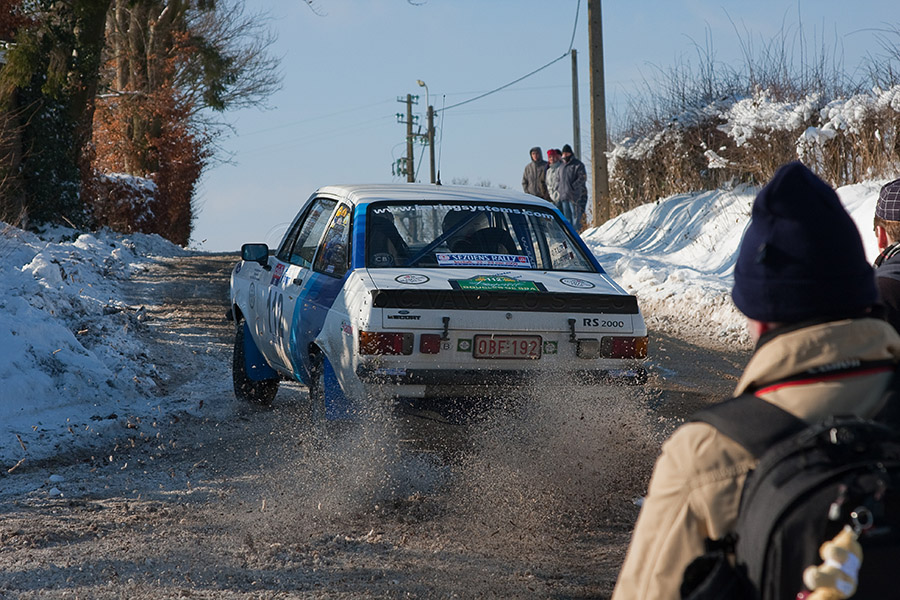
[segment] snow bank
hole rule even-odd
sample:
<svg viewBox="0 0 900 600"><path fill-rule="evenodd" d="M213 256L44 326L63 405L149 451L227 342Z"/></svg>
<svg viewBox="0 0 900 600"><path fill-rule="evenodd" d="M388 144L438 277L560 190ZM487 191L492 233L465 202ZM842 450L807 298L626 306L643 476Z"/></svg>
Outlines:
<svg viewBox="0 0 900 600"><path fill-rule="evenodd" d="M637 297L652 329L656 327L666 330L685 329L703 332L713 338L728 343L747 344L749 340L745 328L745 320L730 299L735 259L743 232L749 222L751 206L758 189L744 186L731 190L678 195L639 207L583 234L586 242L598 259L617 281ZM878 253L872 228L872 221L879 190L884 180L838 188L838 195L859 229L867 257L873 262Z"/></svg>
<svg viewBox="0 0 900 600"><path fill-rule="evenodd" d="M155 386L156 368L145 359L144 347L135 334L143 319L143 312L123 300L123 282L148 266L156 255L175 256L186 252L157 236L137 235L125 237L108 232L76 235L71 231L55 230L41 237L0 223L0 403L0 468L26 451L30 458L49 456L66 448L67 439L82 445L101 433L104 421L138 402L148 403Z"/></svg>

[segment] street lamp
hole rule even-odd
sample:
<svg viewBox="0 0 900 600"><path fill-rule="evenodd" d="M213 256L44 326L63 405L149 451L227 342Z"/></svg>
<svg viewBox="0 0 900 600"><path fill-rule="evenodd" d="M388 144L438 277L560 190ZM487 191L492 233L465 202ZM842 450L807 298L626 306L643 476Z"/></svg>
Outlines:
<svg viewBox="0 0 900 600"><path fill-rule="evenodd" d="M426 83L422 80L420 78L417 82L417 83L420 87L424 87L426 91L426 106L430 105L429 100L429 96L428 87Z"/></svg>
<svg viewBox="0 0 900 600"><path fill-rule="evenodd" d="M436 181L435 174L434 134L433 115L433 107L431 107L428 87L424 81L420 79L416 81L418 85L425 88L426 92L427 117L428 127L427 131L430 159L430 181L433 185Z"/></svg>

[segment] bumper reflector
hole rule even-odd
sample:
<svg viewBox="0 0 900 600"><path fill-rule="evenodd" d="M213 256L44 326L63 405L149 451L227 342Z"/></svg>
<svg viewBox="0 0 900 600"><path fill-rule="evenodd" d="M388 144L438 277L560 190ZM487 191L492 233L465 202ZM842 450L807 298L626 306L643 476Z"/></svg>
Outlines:
<svg viewBox="0 0 900 600"><path fill-rule="evenodd" d="M438 334L421 334L419 350L422 354L437 354L440 352L441 336Z"/></svg>
<svg viewBox="0 0 900 600"><path fill-rule="evenodd" d="M379 332L359 331L359 352L363 355L411 355L413 346L413 333L385 332Z"/></svg>
<svg viewBox="0 0 900 600"><path fill-rule="evenodd" d="M602 337L600 344L600 355L605 358L629 358L638 359L647 357L648 339L647 335L642 337Z"/></svg>

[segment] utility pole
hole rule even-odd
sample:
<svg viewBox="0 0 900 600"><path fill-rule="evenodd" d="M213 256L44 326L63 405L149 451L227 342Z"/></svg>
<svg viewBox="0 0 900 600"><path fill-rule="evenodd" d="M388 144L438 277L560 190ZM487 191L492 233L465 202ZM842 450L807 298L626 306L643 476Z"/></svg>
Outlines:
<svg viewBox="0 0 900 600"><path fill-rule="evenodd" d="M413 142L413 126L412 103L412 94L407 94L406 102L407 108L407 182L415 182L414 167Z"/></svg>
<svg viewBox="0 0 900 600"><path fill-rule="evenodd" d="M434 137L434 115L433 106L429 104L427 108L427 125L428 129L427 134L427 138L429 147L430 161L430 184L436 184L435 160Z"/></svg>
<svg viewBox="0 0 900 600"><path fill-rule="evenodd" d="M578 86L577 57L577 51L572 48L571 53L572 78L573 132L573 145L575 156L582 158L580 136L580 116Z"/></svg>
<svg viewBox="0 0 900 600"><path fill-rule="evenodd" d="M608 169L606 151L608 146L606 120L604 67L602 33L601 0L588 0L589 50L591 106L592 185L593 189L593 226L599 226L610 218Z"/></svg>
<svg viewBox="0 0 900 600"><path fill-rule="evenodd" d="M406 140L407 150L405 159L398 159L393 168L394 174L406 174L408 182L415 182L414 163L413 145L416 134L413 133L413 128L416 118L412 113L413 97L418 101L418 97L407 93L406 98L398 97L397 101L406 104L406 112L405 116L401 113L395 113L399 123L406 124L407 128Z"/></svg>
<svg viewBox="0 0 900 600"><path fill-rule="evenodd" d="M427 84L422 80L418 78L417 83L420 87L424 87L426 92L427 118L427 125L426 142L429 146L430 162L430 183L436 184L435 169L434 138L434 111L430 101L430 96Z"/></svg>

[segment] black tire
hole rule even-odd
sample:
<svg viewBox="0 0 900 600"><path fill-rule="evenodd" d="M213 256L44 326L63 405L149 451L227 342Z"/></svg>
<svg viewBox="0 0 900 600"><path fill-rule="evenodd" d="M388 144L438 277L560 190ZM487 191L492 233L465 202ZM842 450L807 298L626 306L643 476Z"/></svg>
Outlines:
<svg viewBox="0 0 900 600"><path fill-rule="evenodd" d="M310 354L310 382L308 388L308 399L311 421L325 421L325 396L324 373L324 361L321 351L312 351Z"/></svg>
<svg viewBox="0 0 900 600"><path fill-rule="evenodd" d="M235 396L240 400L261 405L269 405L278 393L279 382L278 378L257 381L250 378L246 369L244 346L245 340L245 334L244 319L238 319L237 324L233 356L233 384Z"/></svg>

